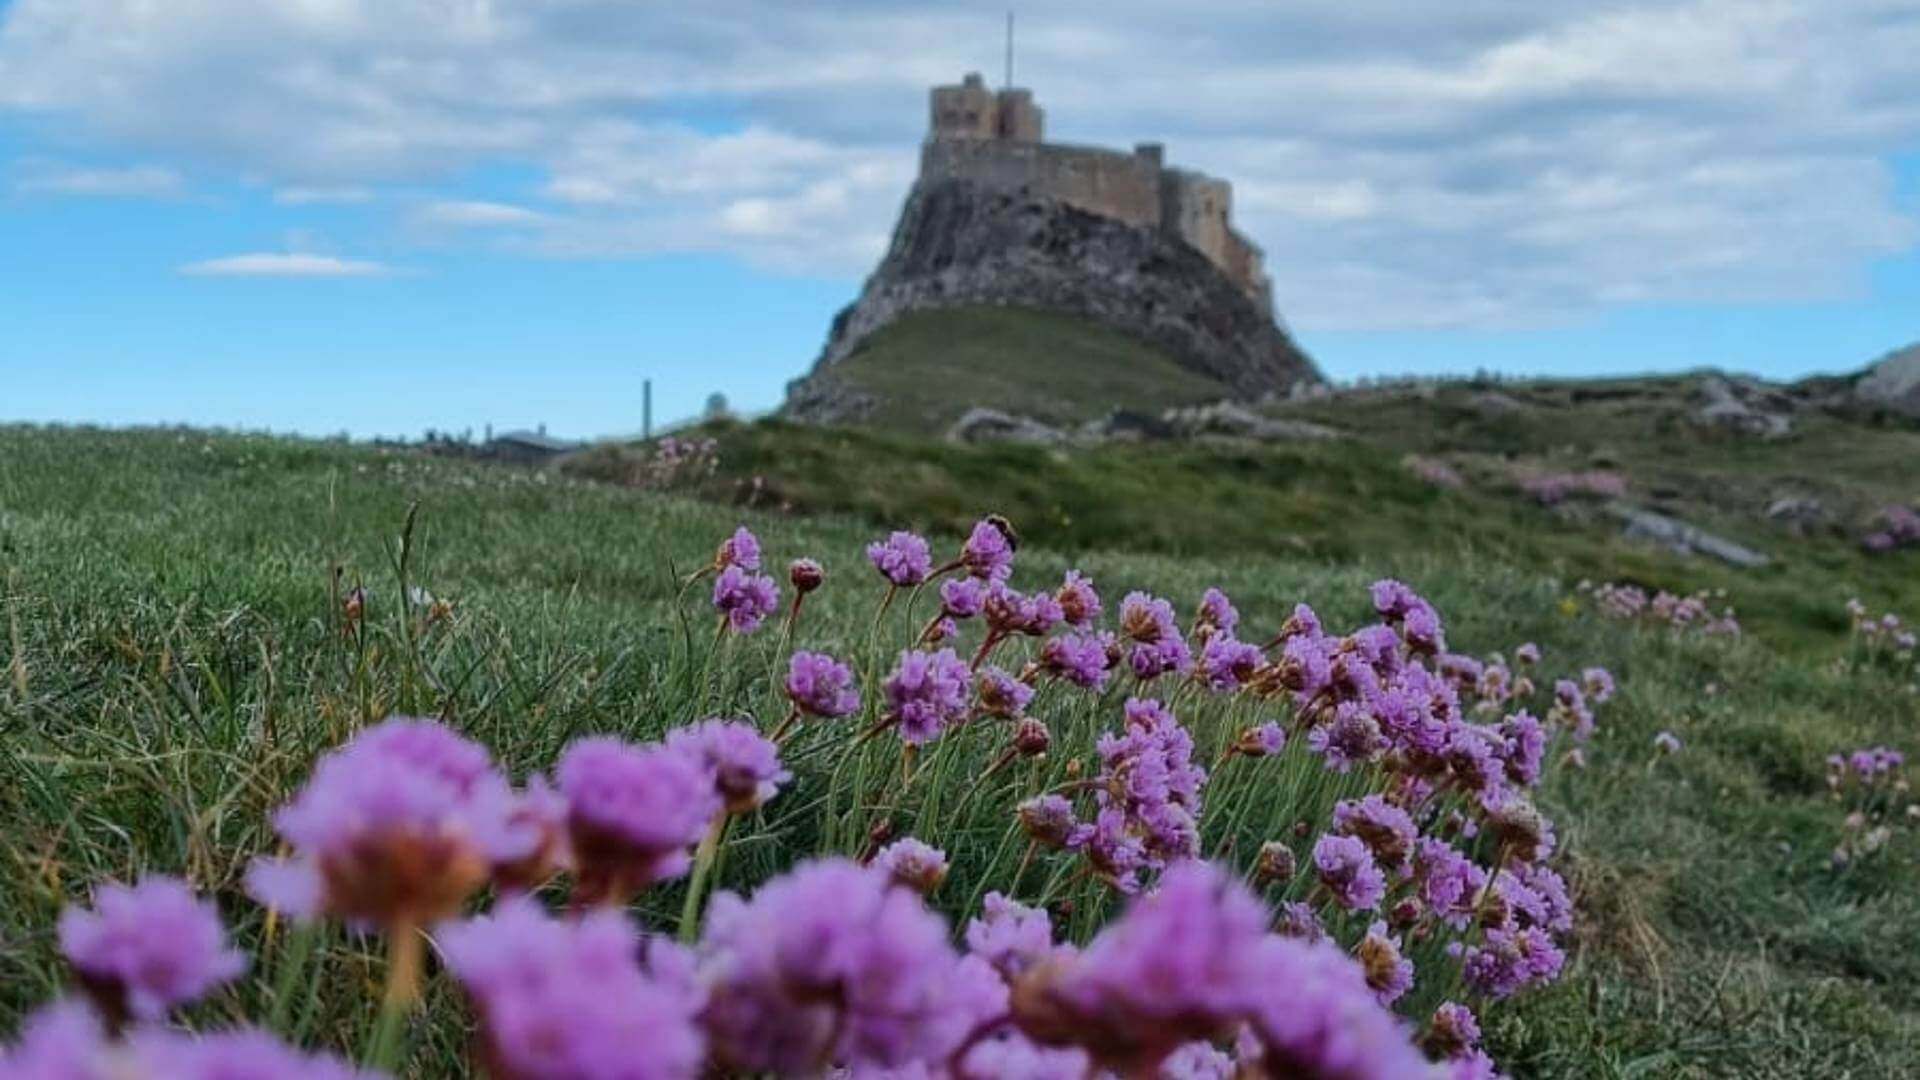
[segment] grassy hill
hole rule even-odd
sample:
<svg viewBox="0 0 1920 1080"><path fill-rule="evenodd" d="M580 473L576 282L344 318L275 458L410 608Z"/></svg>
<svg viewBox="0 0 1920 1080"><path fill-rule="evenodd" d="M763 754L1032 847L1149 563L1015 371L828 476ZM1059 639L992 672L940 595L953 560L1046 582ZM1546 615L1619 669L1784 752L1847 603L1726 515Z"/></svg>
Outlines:
<svg viewBox="0 0 1920 1080"><path fill-rule="evenodd" d="M1182 367L1164 353L1125 334L1067 315L1015 308L971 307L908 314L882 329L830 370L833 381L876 398L879 407L864 421L871 426L918 433L942 431L970 407L984 405L1061 426L1097 418L1116 408L1158 411L1169 406L1218 400L1228 394L1223 384Z"/></svg>
<svg viewBox="0 0 1920 1080"><path fill-rule="evenodd" d="M720 447L717 473L680 488L699 497L795 515L851 515L878 527L894 523L957 531L977 512L983 491L1038 544L1066 550L1116 550L1187 558L1284 557L1346 566L1386 557L1486 556L1562 580L1627 581L1677 592L1727 591L1751 625L1785 645L1829 643L1844 623L1836 605L1852 595L1880 608L1920 611L1920 552L1869 557L1858 542L1878 509L1920 497L1920 431L1810 414L1788 440L1765 442L1695 426L1684 419L1685 383L1670 379L1632 396L1567 407L1492 412L1471 402L1481 391L1463 385L1423 398L1384 395L1276 408L1282 414L1332 425L1350 436L1335 441L1267 444L1230 440L1072 445L962 445L881 429L818 428L773 421L708 428ZM1624 537L1600 499L1573 497L1549 507L1521 487L1524 477L1599 470L1619 475L1631 500L1767 553L1770 565L1747 570ZM630 475L647 449L606 445L562 465L568 475L608 479ZM1819 500L1826 519L1808 526L1767 518L1767 509L1783 496ZM1425 482L1404 464L1409 453L1449 464L1463 480L1457 489Z"/></svg>
<svg viewBox="0 0 1920 1080"><path fill-rule="evenodd" d="M274 848L266 816L348 730L393 711L454 717L520 775L550 766L564 740L587 731L647 737L703 714L778 718L783 706L767 681L783 645L769 631L710 652L700 602L679 600L679 577L741 520L760 532L773 566L804 553L824 559L829 577L795 643L873 662L925 615L897 606L876 624L874 580L859 550L886 525L923 525L950 551L957 526L988 509L1009 513L1028 537L1016 583L1032 588L1082 566L1110 599L1137 587L1174 597L1184 615L1205 586L1227 589L1250 626L1272 628L1302 599L1343 627L1365 616L1367 582L1386 574L1412 582L1444 611L1454 647L1481 653L1536 640L1555 670L1602 663L1621 678L1585 769L1558 768L1543 791L1582 912L1565 981L1484 1011L1492 1052L1518 1076L1904 1076L1920 1066L1920 834L1899 820L1883 851L1836 870L1829 856L1846 831L1822 776L1826 754L1881 742L1913 752L1920 712L1906 676L1851 653L1840 605L1853 590L1917 616L1914 553L1866 563L1834 538L1761 572L1737 573L1621 544L1608 533L1493 490L1442 491L1413 481L1390 450L1358 443L1298 447L957 448L901 437L761 425L721 432L724 474L695 498L349 445L167 431L120 433L0 427L0 553L9 660L0 687L0 940L0 1030L63 980L50 931L59 906L102 878L164 868L214 892L263 974L194 1012L196 1024L265 1017L306 1043L350 1051L366 1040L380 961L365 938L331 932L289 1009L270 987L285 952L237 884L247 857ZM801 853L859 849L877 820L942 843L956 865L940 906L962 916L1004 854L1009 786L955 800L954 786L928 782L877 804L839 802L818 758L801 756L795 790L739 828L720 883L746 889ZM1572 580L1621 574L1676 587L1717 582L1749 624L1736 641L1600 617ZM1263 838L1288 835L1301 807L1231 787L1220 798L1235 814L1207 819L1207 836L1244 865ZM451 1075L470 1034L445 977L435 977L413 1046L418 1075ZM1052 697L1036 707L1062 728L1051 776L1087 749L1117 699L1082 707ZM1082 938L1105 900L1091 882L1062 891L1058 915ZM939 776L981 776L994 747L976 738L945 750ZM335 581L372 589L365 632L343 633ZM646 894L638 914L650 927L673 927L683 892L677 884ZM399 598L413 584L452 604L450 617L428 626ZM899 775L879 741L860 767L870 776ZM1664 729L1685 745L1665 758L1650 743Z"/></svg>

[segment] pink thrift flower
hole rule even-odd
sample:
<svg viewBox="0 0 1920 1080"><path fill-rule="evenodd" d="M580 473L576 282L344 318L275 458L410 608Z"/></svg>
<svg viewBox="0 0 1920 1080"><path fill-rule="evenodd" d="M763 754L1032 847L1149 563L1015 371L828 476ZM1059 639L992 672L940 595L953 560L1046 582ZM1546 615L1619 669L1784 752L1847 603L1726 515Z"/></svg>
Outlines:
<svg viewBox="0 0 1920 1080"><path fill-rule="evenodd" d="M1358 837L1331 835L1323 835L1316 843L1313 853L1313 861L1320 880L1340 906L1349 911L1373 910L1385 895L1385 877L1377 866L1371 850Z"/></svg>
<svg viewBox="0 0 1920 1080"><path fill-rule="evenodd" d="M1000 668L989 665L981 669L976 680L980 713L984 715L1005 719L1019 719L1035 693L1033 688L1020 682Z"/></svg>
<svg viewBox="0 0 1920 1080"><path fill-rule="evenodd" d="M746 571L759 571L761 564L761 548L757 537L744 526L740 526L731 537L721 543L716 553L713 567L723 570L728 567L738 567Z"/></svg>
<svg viewBox="0 0 1920 1080"><path fill-rule="evenodd" d="M829 719L846 716L860 709L860 699L851 669L825 653L797 651L790 657L788 673L784 683L785 696L804 714Z"/></svg>
<svg viewBox="0 0 1920 1080"><path fill-rule="evenodd" d="M747 634L757 630L761 623L776 610L778 603L777 585L770 576L753 574L736 565L729 565L717 576L713 588L712 602L716 611L725 618L727 625L736 633Z"/></svg>
<svg viewBox="0 0 1920 1080"><path fill-rule="evenodd" d="M1402 955L1399 938L1389 934L1386 922L1375 920L1355 950L1367 983L1382 1006L1390 1006L1413 986L1414 964Z"/></svg>
<svg viewBox="0 0 1920 1080"><path fill-rule="evenodd" d="M925 581L932 568L930 549L926 541L918 535L903 531L895 531L886 540L870 544L867 549L868 559L890 584L897 587L911 587Z"/></svg>
<svg viewBox="0 0 1920 1080"><path fill-rule="evenodd" d="M1218 868L1201 862L1184 862L1168 869L1154 892L1137 899L1076 957L1038 966L1023 979L1013 999L1013 1020L1030 1037L1047 1044L1075 1044L1087 1050L1100 1065L1125 1075L1147 1075L1185 1043L1216 1037L1246 1015L1258 982L1254 964L1266 935L1268 912L1242 884Z"/></svg>
<svg viewBox="0 0 1920 1080"><path fill-rule="evenodd" d="M1058 948L1054 945L1050 918L1044 909L1028 907L1010 899L995 891L989 891L983 900L981 915L967 923L965 941L969 952L984 959L1006 978L1012 980L1055 955Z"/></svg>
<svg viewBox="0 0 1920 1080"><path fill-rule="evenodd" d="M426 925L450 914L487 879L491 862L517 855L517 841L509 823L515 800L509 784L495 771L486 749L437 723L396 717L361 732L345 745L320 757L306 786L274 816L275 829L295 847L291 861L255 860L247 881L257 899L297 917L332 915L366 926Z"/></svg>
<svg viewBox="0 0 1920 1080"><path fill-rule="evenodd" d="M1398 1017L1379 1003L1360 966L1333 945L1274 935L1261 942L1250 961L1256 993L1241 1056L1241 1068L1253 1076L1339 1077L1354 1080L1396 1080L1427 1075L1430 1067L1410 1040Z"/></svg>
<svg viewBox="0 0 1920 1080"><path fill-rule="evenodd" d="M975 524L962 548L960 562L970 575L990 581L1004 581L1012 572L1015 544L1010 532L1010 527L997 517L988 517Z"/></svg>
<svg viewBox="0 0 1920 1080"><path fill-rule="evenodd" d="M701 945L703 977L711 992L702 1018L711 1043L711 1059L721 1070L748 1074L812 1075L832 1063L860 1072L940 1060L957 1048L989 1009L1004 1007L1004 1001L982 1000L979 991L1001 986L984 963L971 970L949 944L947 927L912 890L896 887L885 873L837 859L805 863L761 886L750 901L726 892L714 896Z"/></svg>
<svg viewBox="0 0 1920 1080"><path fill-rule="evenodd" d="M902 651L896 668L882 683L887 702L887 716L897 724L901 739L909 745L920 745L936 739L947 726L961 723L967 716L971 671L950 648L936 652Z"/></svg>
<svg viewBox="0 0 1920 1080"><path fill-rule="evenodd" d="M871 864L873 868L885 874L893 881L923 895L930 895L945 880L949 868L945 853L913 837L904 837L887 845L876 854Z"/></svg>
<svg viewBox="0 0 1920 1080"><path fill-rule="evenodd" d="M108 1016L160 1020L172 1007L192 1003L217 986L238 976L247 966L245 955L228 947L215 905L196 896L185 883L173 877L148 877L133 887L107 883L96 890L92 910L70 905L59 919L59 944L84 985Z"/></svg>
<svg viewBox="0 0 1920 1080"><path fill-rule="evenodd" d="M971 577L961 577L943 582L939 590L941 599L943 617L959 620L971 618L980 614L985 604L988 592L988 585L980 579Z"/></svg>
<svg viewBox="0 0 1920 1080"><path fill-rule="evenodd" d="M699 1077L705 1057L704 1038L695 1018L702 1005L700 993L673 973L659 979L642 968L640 957L654 952L664 972L677 972L691 961L664 956L678 948L666 942L643 942L623 913L601 910L568 920L553 920L533 902L524 898L502 902L491 914L442 927L438 939L448 967L465 988L478 1012L488 1074L508 1080L540 1080L557 1077L645 1080Z"/></svg>
<svg viewBox="0 0 1920 1080"><path fill-rule="evenodd" d="M618 904L652 884L684 874L691 865L690 851L724 803L704 762L683 751L658 745L638 746L609 736L578 739L564 751L555 775L569 806L569 826L583 899Z"/></svg>
<svg viewBox="0 0 1920 1080"><path fill-rule="evenodd" d="M749 723L710 718L692 726L675 729L667 734L666 746L685 754L704 765L714 777L715 787L730 814L745 813L767 802L792 775L781 766L777 747Z"/></svg>
<svg viewBox="0 0 1920 1080"><path fill-rule="evenodd" d="M1054 595L1061 609L1063 620L1072 627L1083 630L1090 629L1102 611L1102 604L1091 579L1077 570L1068 570L1062 584Z"/></svg>

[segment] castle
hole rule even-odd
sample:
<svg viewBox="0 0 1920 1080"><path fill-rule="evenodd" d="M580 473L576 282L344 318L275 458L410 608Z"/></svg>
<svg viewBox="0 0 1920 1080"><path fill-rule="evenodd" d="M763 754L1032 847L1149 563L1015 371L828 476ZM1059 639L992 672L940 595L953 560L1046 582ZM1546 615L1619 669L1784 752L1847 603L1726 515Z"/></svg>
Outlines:
<svg viewBox="0 0 1920 1080"><path fill-rule="evenodd" d="M1191 170L1166 167L1161 143L1140 143L1131 153L1100 148L1044 142L1044 112L1034 101L1030 90L1022 88L988 89L979 73L968 73L960 84L934 87L930 92L930 128L922 149L920 175L923 182L948 178L969 181L990 189L1040 195L1130 225L1160 230L1202 253L1263 311L1272 311L1271 284L1265 272L1262 251L1231 225L1232 184Z"/></svg>
<svg viewBox="0 0 1920 1080"><path fill-rule="evenodd" d="M1156 347L1179 365L1219 383L1223 395L1251 401L1322 381L1319 371L1278 322L1261 251L1231 225L1232 187L1224 180L1165 165L1163 147L1148 142L1129 152L1044 142L1044 115L1026 88L989 89L977 73L957 84L932 88L928 134L922 146L920 172L905 201L885 255L853 302L837 313L811 372L789 385L785 415L814 422L857 422L874 408L878 398L842 366L884 328L913 313L986 307L1026 308L1082 318Z"/></svg>

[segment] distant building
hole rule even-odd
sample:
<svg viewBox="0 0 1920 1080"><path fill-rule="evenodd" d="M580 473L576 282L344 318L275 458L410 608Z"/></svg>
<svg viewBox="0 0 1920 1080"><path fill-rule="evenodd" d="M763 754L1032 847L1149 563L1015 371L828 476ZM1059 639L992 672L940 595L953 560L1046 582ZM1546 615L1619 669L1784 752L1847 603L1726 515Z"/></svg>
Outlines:
<svg viewBox="0 0 1920 1080"><path fill-rule="evenodd" d="M956 177L996 189L1046 195L1086 211L1135 225L1158 229L1200 251L1264 313L1273 310L1271 287L1261 250L1232 225L1232 188L1229 182L1194 171L1167 166L1161 143L1140 143L1131 151L1044 142L1044 114L1027 88L988 89L979 73L968 73L961 83L931 89L929 131L922 150L921 181Z"/></svg>
<svg viewBox="0 0 1920 1080"><path fill-rule="evenodd" d="M543 423L535 431L519 430L505 432L489 439L484 448L484 456L501 461L520 464L540 465L579 448L581 443L550 437Z"/></svg>

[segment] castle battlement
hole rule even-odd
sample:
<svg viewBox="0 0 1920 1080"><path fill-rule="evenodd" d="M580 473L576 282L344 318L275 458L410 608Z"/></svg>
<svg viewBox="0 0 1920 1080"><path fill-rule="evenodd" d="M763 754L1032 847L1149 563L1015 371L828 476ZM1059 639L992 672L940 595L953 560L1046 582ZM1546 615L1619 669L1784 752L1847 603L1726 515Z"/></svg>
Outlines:
<svg viewBox="0 0 1920 1080"><path fill-rule="evenodd" d="M922 149L921 180L961 179L999 190L1051 197L1070 206L1132 225L1159 230L1198 250L1264 311L1272 310L1271 289L1260 248L1231 226L1232 184L1194 171L1167 167L1160 143L1142 143L1130 151L1044 142L1044 114L1025 88L988 89L979 73L969 73L960 84L936 87L930 93L930 130Z"/></svg>

